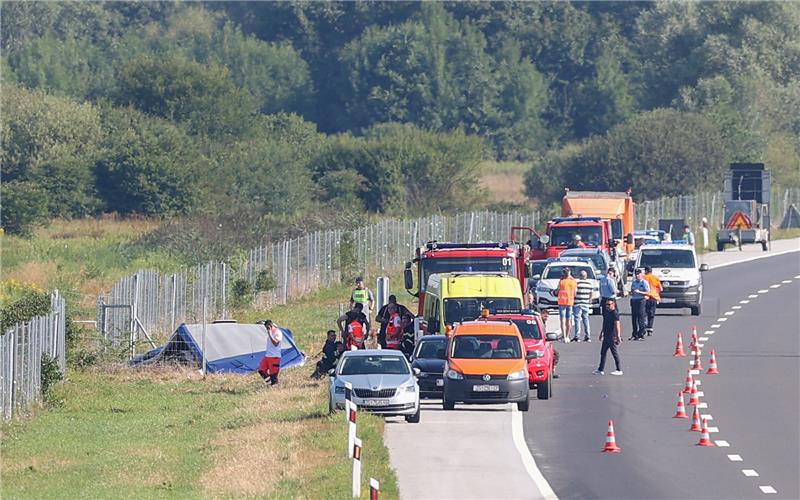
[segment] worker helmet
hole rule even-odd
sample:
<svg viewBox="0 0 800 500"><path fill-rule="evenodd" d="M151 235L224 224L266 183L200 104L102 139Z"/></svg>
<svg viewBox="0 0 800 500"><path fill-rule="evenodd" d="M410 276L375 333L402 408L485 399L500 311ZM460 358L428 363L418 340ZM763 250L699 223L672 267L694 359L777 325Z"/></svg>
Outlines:
<svg viewBox="0 0 800 500"><path fill-rule="evenodd" d="M581 235L579 234L575 234L573 237L574 240L576 241L580 241L581 239Z"/></svg>

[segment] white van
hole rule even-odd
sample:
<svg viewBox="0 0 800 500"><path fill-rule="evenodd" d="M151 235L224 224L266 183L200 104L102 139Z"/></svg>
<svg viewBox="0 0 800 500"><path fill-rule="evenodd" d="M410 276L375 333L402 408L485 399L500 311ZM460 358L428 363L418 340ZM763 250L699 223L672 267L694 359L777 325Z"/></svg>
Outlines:
<svg viewBox="0 0 800 500"><path fill-rule="evenodd" d="M639 250L635 267L640 268L651 267L655 276L661 280L663 288L658 308L690 308L693 316L701 315L702 293L703 289L701 271L708 270L708 264L699 264L694 247L690 245L662 243L663 244L643 245Z"/></svg>

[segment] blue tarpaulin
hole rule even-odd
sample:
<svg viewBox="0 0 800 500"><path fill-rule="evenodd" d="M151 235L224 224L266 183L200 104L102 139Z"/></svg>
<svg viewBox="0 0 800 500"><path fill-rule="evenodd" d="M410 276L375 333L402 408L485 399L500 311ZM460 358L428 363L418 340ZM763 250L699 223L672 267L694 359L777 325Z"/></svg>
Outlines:
<svg viewBox="0 0 800 500"><path fill-rule="evenodd" d="M204 351L206 356L206 364L208 372L232 373L251 373L256 371L265 354L267 335L265 327L259 324L218 323L206 325L205 341L203 338L203 324L181 324L172 335L165 345L152 350L132 360L131 364L135 366L154 363L161 361L175 360L200 366ZM281 328L283 339L281 346L281 369L304 365L306 359L304 354L297 346L289 329Z"/></svg>

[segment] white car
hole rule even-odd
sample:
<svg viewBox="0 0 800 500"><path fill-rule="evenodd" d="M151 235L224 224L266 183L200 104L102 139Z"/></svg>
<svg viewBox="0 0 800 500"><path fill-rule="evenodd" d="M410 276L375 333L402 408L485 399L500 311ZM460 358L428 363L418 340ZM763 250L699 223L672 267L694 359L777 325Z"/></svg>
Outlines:
<svg viewBox="0 0 800 500"><path fill-rule="evenodd" d="M420 393L416 376L419 370L413 370L402 352L394 350L357 350L344 352L335 370L331 371L329 395L329 410L345 410L345 382L351 382L353 389L352 400L360 409L387 416L404 416L407 422L416 423L420 422Z"/></svg>
<svg viewBox="0 0 800 500"><path fill-rule="evenodd" d="M544 270L536 286L535 295L535 305L540 308L558 307L558 290L559 284L564 268L570 268L572 272L572 276L577 278L581 270L586 270L588 279L592 281L592 293L591 306L593 315L600 312L600 303L599 284L597 272L594 266L590 263L580 260L571 260L567 261L557 260L547 265Z"/></svg>
<svg viewBox="0 0 800 500"><path fill-rule="evenodd" d="M698 264L695 248L691 245L671 243L664 243L656 245L644 245L639 250L635 266L637 268L651 267L655 276L661 281L663 289L657 308L690 308L692 316L697 316L701 314L703 286L700 272L708 269L708 264Z"/></svg>

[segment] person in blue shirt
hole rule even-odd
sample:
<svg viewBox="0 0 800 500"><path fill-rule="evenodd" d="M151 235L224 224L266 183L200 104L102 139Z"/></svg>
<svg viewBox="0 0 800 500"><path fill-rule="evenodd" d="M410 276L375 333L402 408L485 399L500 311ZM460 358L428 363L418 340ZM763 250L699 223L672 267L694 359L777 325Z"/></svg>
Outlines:
<svg viewBox="0 0 800 500"><path fill-rule="evenodd" d="M601 277L599 281L599 287L601 311L605 311L605 302L610 298L616 298L617 292L617 288L616 271L613 267L609 267L606 275Z"/></svg>
<svg viewBox="0 0 800 500"><path fill-rule="evenodd" d="M649 283L643 277L643 270L640 268L635 270L635 278L631 284L631 295L630 299L632 323L632 335L629 340L644 340L646 331L647 321L645 311L645 301L650 291Z"/></svg>

